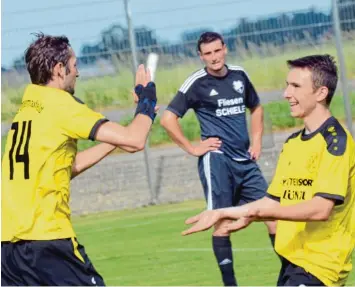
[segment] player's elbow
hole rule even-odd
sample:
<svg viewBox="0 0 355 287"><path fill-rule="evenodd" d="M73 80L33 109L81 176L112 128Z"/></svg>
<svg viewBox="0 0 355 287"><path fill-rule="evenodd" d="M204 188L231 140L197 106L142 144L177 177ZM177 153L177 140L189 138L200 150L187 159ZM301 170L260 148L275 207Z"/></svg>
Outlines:
<svg viewBox="0 0 355 287"><path fill-rule="evenodd" d="M160 123L163 128L167 130L169 130L170 127L173 121L176 121L176 117L172 112L168 111L164 111L164 112L160 120Z"/></svg>
<svg viewBox="0 0 355 287"><path fill-rule="evenodd" d="M332 213L335 203L335 201L331 199L324 198L317 196L316 196L311 201L313 209L311 213L312 214L311 219L311 220L318 221L328 221Z"/></svg>
<svg viewBox="0 0 355 287"><path fill-rule="evenodd" d="M331 211L325 210L320 210L313 214L313 217L312 215L311 220L316 221L324 221L322 222L328 221L329 218L331 214Z"/></svg>
<svg viewBox="0 0 355 287"><path fill-rule="evenodd" d="M324 214L318 214L314 216L310 219L313 221L324 221L322 222L328 221L329 217L328 215Z"/></svg>
<svg viewBox="0 0 355 287"><path fill-rule="evenodd" d="M131 154L138 152L139 150L139 149L131 147L121 147L123 150L129 153L133 153Z"/></svg>
<svg viewBox="0 0 355 287"><path fill-rule="evenodd" d="M143 142L141 143L139 143L136 147L136 152L144 150L145 146L145 143Z"/></svg>
<svg viewBox="0 0 355 287"><path fill-rule="evenodd" d="M145 146L145 139L137 139L132 143L130 151L132 153L138 152L144 150Z"/></svg>

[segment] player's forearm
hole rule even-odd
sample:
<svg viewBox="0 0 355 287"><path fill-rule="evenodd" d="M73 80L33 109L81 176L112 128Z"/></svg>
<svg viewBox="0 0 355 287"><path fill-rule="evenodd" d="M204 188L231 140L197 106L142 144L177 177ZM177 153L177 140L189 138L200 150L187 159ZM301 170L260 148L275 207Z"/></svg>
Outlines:
<svg viewBox="0 0 355 287"><path fill-rule="evenodd" d="M94 165L100 161L110 153L116 148L116 146L109 144L105 143L101 143L97 145L80 152L76 155L74 163L72 167L72 177L70 178L73 178Z"/></svg>
<svg viewBox="0 0 355 287"><path fill-rule="evenodd" d="M262 141L263 130L264 125L263 118L263 109L261 105L259 105L251 111L251 127L252 143L255 144L261 145Z"/></svg>
<svg viewBox="0 0 355 287"><path fill-rule="evenodd" d="M312 200L308 200L303 202L288 206L280 206L272 208L268 207L264 207L260 208L257 217L261 220L265 219L269 219L291 221L299 221L303 222L312 221L326 221L329 217L333 208L334 204L331 200L326 199L318 197L314 197Z"/></svg>
<svg viewBox="0 0 355 287"><path fill-rule="evenodd" d="M98 141L108 143L124 149L128 148L132 151L138 151L143 149L149 132L152 124L152 119L148 116L139 113L129 125L125 127L113 122L107 122L103 124L98 128L95 139Z"/></svg>
<svg viewBox="0 0 355 287"><path fill-rule="evenodd" d="M130 147L137 148L139 149L137 150L143 150L147 139L153 122L152 122L151 118L147 116L142 114L138 114L131 123L131 124L127 126L126 140L126 144L123 145Z"/></svg>
<svg viewBox="0 0 355 287"><path fill-rule="evenodd" d="M247 216L250 210L257 210L262 208L266 208L271 209L276 208L280 206L280 204L278 201L271 199L267 197L264 197L260 199L255 201L241 206L235 207L224 208L220 209L221 214L221 218L236 219Z"/></svg>
<svg viewBox="0 0 355 287"><path fill-rule="evenodd" d="M190 142L184 135L180 125L178 121L178 119L173 118L167 119L164 115L161 121L161 124L167 132L171 139L181 148L188 153L191 154L193 153L193 146Z"/></svg>

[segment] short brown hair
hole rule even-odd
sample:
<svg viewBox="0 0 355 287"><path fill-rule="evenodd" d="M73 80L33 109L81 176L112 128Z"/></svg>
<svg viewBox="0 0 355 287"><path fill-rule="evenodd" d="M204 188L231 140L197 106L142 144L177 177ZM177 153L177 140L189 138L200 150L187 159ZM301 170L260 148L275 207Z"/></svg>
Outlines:
<svg viewBox="0 0 355 287"><path fill-rule="evenodd" d="M327 87L329 91L326 100L326 104L329 105L335 92L337 86L338 76L337 66L333 57L327 54L323 55L312 55L300 58L293 60L288 60L287 63L290 68L306 68L310 70L312 74L313 88L315 90L323 86Z"/></svg>
<svg viewBox="0 0 355 287"><path fill-rule="evenodd" d="M25 52L25 58L26 66L33 84L44 85L48 83L52 78L52 74L54 66L61 61L67 69L67 73L69 73L69 69L67 65L70 58L71 57L70 46L68 38L64 36L53 36L45 35L42 33L34 34L37 38L28 48Z"/></svg>
<svg viewBox="0 0 355 287"><path fill-rule="evenodd" d="M222 36L219 34L215 32L206 32L202 34L201 34L197 44L197 48L200 53L201 51L201 44L211 43L212 42L216 40L220 40L222 44L223 45L224 45L224 41Z"/></svg>

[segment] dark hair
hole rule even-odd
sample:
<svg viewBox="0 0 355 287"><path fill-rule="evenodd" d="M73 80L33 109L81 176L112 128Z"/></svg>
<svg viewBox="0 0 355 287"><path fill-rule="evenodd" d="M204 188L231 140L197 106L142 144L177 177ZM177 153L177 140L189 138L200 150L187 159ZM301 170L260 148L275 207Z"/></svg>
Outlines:
<svg viewBox="0 0 355 287"><path fill-rule="evenodd" d="M326 104L329 105L331 101L337 86L338 76L337 66L333 57L327 54L325 55L313 55L300 58L293 60L288 60L287 63L290 68L306 68L310 70L312 74L313 88L315 90L323 86L327 87L329 91L326 100Z"/></svg>
<svg viewBox="0 0 355 287"><path fill-rule="evenodd" d="M200 35L197 45L197 48L200 53L201 51L201 44L210 43L217 40L220 40L223 46L224 42L223 37L219 34L215 32L204 32L204 33Z"/></svg>
<svg viewBox="0 0 355 287"><path fill-rule="evenodd" d="M42 33L34 34L37 38L28 48L25 52L25 58L26 66L33 84L44 85L48 83L52 78L53 68L57 63L62 62L66 68L66 72L69 73L68 62L71 56L70 47L69 41L67 37L63 36L53 36L45 35Z"/></svg>

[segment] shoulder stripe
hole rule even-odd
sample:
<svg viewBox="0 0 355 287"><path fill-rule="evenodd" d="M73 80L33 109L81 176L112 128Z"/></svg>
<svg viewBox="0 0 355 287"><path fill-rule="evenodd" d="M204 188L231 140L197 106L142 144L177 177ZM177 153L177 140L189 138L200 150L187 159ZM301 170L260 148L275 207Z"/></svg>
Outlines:
<svg viewBox="0 0 355 287"><path fill-rule="evenodd" d="M296 138L301 134L303 130L300 130L292 134L286 139L285 143L286 143L290 140Z"/></svg>
<svg viewBox="0 0 355 287"><path fill-rule="evenodd" d="M244 68L240 66L230 65L227 67L231 70L240 70L244 71Z"/></svg>
<svg viewBox="0 0 355 287"><path fill-rule="evenodd" d="M321 133L326 143L328 152L333 155L336 156L341 156L345 153L347 145L347 135L345 130L341 124L334 118L331 118L327 123Z"/></svg>
<svg viewBox="0 0 355 287"><path fill-rule="evenodd" d="M208 74L206 72L204 69L201 69L193 74L185 80L185 81L180 88L179 91L183 93L186 93L193 83L198 79Z"/></svg>
<svg viewBox="0 0 355 287"><path fill-rule="evenodd" d="M248 74L243 67L239 66L234 66L230 65L232 66L227 66L229 70L236 71L241 71L245 73L245 74L248 78L250 81L250 78Z"/></svg>

